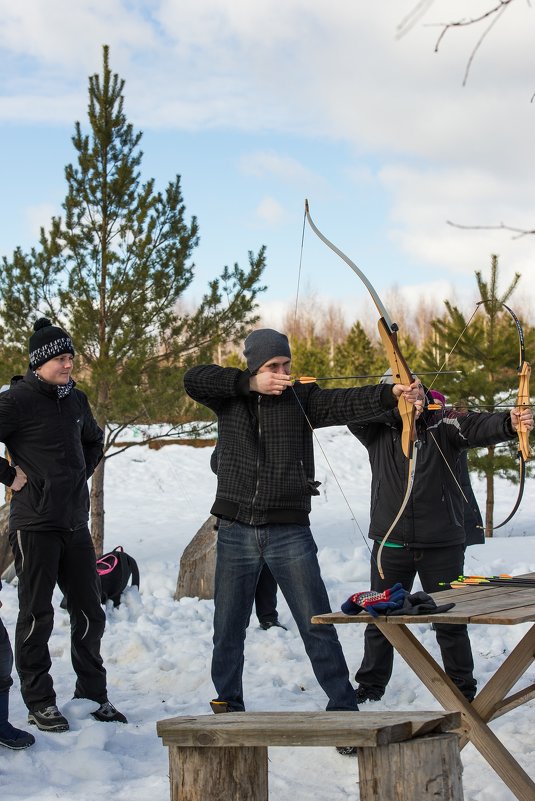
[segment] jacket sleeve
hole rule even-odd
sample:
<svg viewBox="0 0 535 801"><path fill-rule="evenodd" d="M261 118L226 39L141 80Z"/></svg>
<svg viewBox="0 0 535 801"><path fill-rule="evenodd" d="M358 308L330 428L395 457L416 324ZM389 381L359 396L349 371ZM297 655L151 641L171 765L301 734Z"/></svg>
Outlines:
<svg viewBox="0 0 535 801"><path fill-rule="evenodd" d="M382 384L346 389L321 389L317 384L307 385L310 389L306 404L307 414L314 428L318 428L333 425L360 424L381 421L386 413L397 407L397 402L391 390L391 385Z"/></svg>
<svg viewBox="0 0 535 801"><path fill-rule="evenodd" d="M16 405L12 400L5 395L0 396L0 441L4 442L17 428L18 417ZM6 458L0 457L0 482L10 487L16 477L16 471Z"/></svg>
<svg viewBox="0 0 535 801"><path fill-rule="evenodd" d="M243 371L237 368L223 368L217 365L202 365L189 369L184 376L184 387L188 395L197 402L211 409L217 414L228 399L249 394L249 381L250 375L249 371Z"/></svg>
<svg viewBox="0 0 535 801"><path fill-rule="evenodd" d="M84 395L85 410L84 413L84 421L81 433L81 438L86 466L86 477L90 478L103 456L104 432L98 425L92 413L91 409L87 400Z"/></svg>
<svg viewBox="0 0 535 801"><path fill-rule="evenodd" d="M471 412L460 414L453 412L445 417L446 428L449 437L457 440L457 444L462 448L467 448L485 446L490 446L513 439L517 436L512 427L509 412L485 413Z"/></svg>

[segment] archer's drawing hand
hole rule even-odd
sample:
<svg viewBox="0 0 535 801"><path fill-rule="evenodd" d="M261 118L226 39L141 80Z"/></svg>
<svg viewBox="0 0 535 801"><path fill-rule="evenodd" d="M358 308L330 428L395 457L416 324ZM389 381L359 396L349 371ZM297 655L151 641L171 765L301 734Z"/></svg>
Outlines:
<svg viewBox="0 0 535 801"><path fill-rule="evenodd" d="M27 477L23 470L19 466L15 466L16 474L15 478L11 484L10 489L14 491L18 491L22 489L26 485L27 481Z"/></svg>
<svg viewBox="0 0 535 801"><path fill-rule="evenodd" d="M279 395L292 384L292 379L284 373L267 371L258 373L249 379L249 384L250 390L255 391L261 394L272 395Z"/></svg>
<svg viewBox="0 0 535 801"><path fill-rule="evenodd" d="M515 432L520 428L525 431L532 431L534 424L532 409L520 408L512 410L510 414L512 427Z"/></svg>

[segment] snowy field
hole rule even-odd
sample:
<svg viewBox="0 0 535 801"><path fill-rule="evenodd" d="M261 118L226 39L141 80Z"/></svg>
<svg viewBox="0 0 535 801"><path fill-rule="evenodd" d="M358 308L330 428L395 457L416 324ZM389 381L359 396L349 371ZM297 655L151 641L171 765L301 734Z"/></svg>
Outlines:
<svg viewBox="0 0 535 801"><path fill-rule="evenodd" d="M110 700L129 718L129 725L96 723L89 715L93 703L72 698L74 681L69 652L68 616L59 608L60 594L56 591L56 624L51 640L52 670L60 708L70 721L71 731L61 734L36 733L36 745L18 754L0 747L0 792L2 801L93 801L112 797L116 801L166 801L169 797L167 752L156 735L156 720L177 715L211 713L208 704L213 695L210 673L213 602L189 598L173 602L182 551L208 516L216 481L209 468L210 448L167 446L156 452L143 445L109 460L106 469L106 550L121 545L137 559L141 574L141 591L129 589L119 609L108 608L103 653L108 672ZM369 554L363 538L368 526L369 470L365 449L344 429L322 430L317 456L317 478L322 481L321 496L313 499L312 527L319 547L320 563L334 610L353 592L369 588ZM253 615L247 638L244 680L246 705L249 710L320 710L327 701L315 680L295 626L282 597L279 602L280 619L289 629L260 630ZM335 749L279 748L270 750L270 801L353 801L358 797L356 760L338 755ZM533 481L528 481L522 506L512 521L484 545L468 548L465 572L475 574L520 573L535 571L535 539ZM528 773L535 779L535 705L533 701L495 721L491 726ZM527 625L514 627L472 627L471 632L477 675L483 684L527 629ZM510 801L514 797L471 745L462 751L465 801ZM394 676L382 701L372 709L437 709L439 705L400 658L396 657ZM339 633L352 675L361 662L363 629L359 626L339 626ZM1 615L13 641L17 607L16 587L4 584ZM505 518L516 496L516 488L499 482L496 487L496 520ZM11 722L24 728L26 716L16 681L11 693ZM413 628L419 639L437 655L436 643L429 624ZM535 667L521 681L535 683ZM341 490L326 463L325 454L340 484ZM481 504L482 486L474 486Z"/></svg>

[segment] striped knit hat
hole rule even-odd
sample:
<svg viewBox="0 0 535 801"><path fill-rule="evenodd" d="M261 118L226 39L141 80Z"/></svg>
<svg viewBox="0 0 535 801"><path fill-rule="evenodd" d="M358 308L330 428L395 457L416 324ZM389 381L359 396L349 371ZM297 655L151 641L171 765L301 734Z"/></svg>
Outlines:
<svg viewBox="0 0 535 801"><path fill-rule="evenodd" d="M40 318L34 324L34 331L29 340L29 353L30 367L33 371L56 356L67 353L75 354L73 343L70 337L64 330L59 327L52 325L51 321L46 318Z"/></svg>

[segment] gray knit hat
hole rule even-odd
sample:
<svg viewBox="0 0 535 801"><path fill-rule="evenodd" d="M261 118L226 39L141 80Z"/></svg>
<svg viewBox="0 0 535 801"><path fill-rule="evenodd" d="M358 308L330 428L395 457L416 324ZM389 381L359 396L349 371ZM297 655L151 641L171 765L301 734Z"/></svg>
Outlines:
<svg viewBox="0 0 535 801"><path fill-rule="evenodd" d="M243 354L246 360L249 371L253 374L264 364L270 359L281 356L291 358L291 352L287 336L272 329L258 329L249 334L245 340Z"/></svg>
<svg viewBox="0 0 535 801"><path fill-rule="evenodd" d="M47 318L40 318L34 324L34 333L30 336L29 343L29 361L31 370L35 370L46 362L55 357L66 353L75 354L73 343L69 335L61 328L53 325Z"/></svg>

